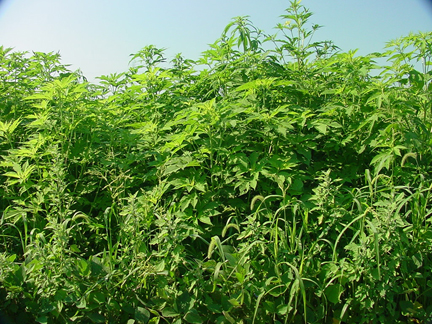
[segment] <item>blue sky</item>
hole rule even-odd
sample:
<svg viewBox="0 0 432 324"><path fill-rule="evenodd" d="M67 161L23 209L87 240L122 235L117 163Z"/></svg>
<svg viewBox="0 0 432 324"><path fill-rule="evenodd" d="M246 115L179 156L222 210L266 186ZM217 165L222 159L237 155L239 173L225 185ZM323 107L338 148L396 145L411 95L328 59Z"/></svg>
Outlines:
<svg viewBox="0 0 432 324"><path fill-rule="evenodd" d="M255 26L269 34L277 33L273 26L284 21L279 17L289 5L289 0L151 0L76 0L72 1L60 0L0 0L0 45L14 47L16 51L60 52L63 64L72 64L70 68L74 70L80 68L88 79L93 81L96 76L128 70L129 54L135 53L145 46L152 44L160 48L167 48L166 55L169 59L180 52L187 58L197 59L204 50L220 36L224 28L233 17L248 15ZM382 50L387 41L416 31L432 31L432 0L303 0L302 4L315 13L309 21L324 26L315 36L314 40L331 40L345 51L358 48L361 55Z"/></svg>

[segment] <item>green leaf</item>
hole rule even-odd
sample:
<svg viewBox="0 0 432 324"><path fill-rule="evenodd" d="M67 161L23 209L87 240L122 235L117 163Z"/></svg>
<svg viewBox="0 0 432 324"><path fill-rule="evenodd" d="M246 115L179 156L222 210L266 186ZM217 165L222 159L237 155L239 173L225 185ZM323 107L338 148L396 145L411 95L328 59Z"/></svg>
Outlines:
<svg viewBox="0 0 432 324"><path fill-rule="evenodd" d="M77 303L76 307L79 309L85 309L87 307L87 303L85 297L83 297L83 299L82 297L78 303Z"/></svg>
<svg viewBox="0 0 432 324"><path fill-rule="evenodd" d="M161 273L159 272L163 272L165 269L166 263L165 265L165 260L161 260L155 267L155 271Z"/></svg>
<svg viewBox="0 0 432 324"><path fill-rule="evenodd" d="M295 178L291 184L289 188L289 189L297 194L299 194L303 192L303 181L301 179Z"/></svg>
<svg viewBox="0 0 432 324"><path fill-rule="evenodd" d="M102 304L105 303L106 299L105 294L99 291L94 291L89 294L89 299L92 303L95 302L98 304Z"/></svg>
<svg viewBox="0 0 432 324"><path fill-rule="evenodd" d="M280 315L286 315L288 311L288 307L289 308L287 304L280 304L277 308L277 313Z"/></svg>
<svg viewBox="0 0 432 324"><path fill-rule="evenodd" d="M231 304L232 305L236 307L242 306L241 305L238 301L238 300L234 298L230 298L232 299L229 299L229 301Z"/></svg>
<svg viewBox="0 0 432 324"><path fill-rule="evenodd" d="M190 295L187 291L183 291L178 297L177 295L176 301L177 307L180 312L184 313L192 309L194 305L195 301L194 297Z"/></svg>
<svg viewBox="0 0 432 324"><path fill-rule="evenodd" d="M160 318L158 317L154 317L149 320L149 324L158 324L160 322Z"/></svg>
<svg viewBox="0 0 432 324"><path fill-rule="evenodd" d="M137 321L141 322L146 323L149 321L150 317L150 312L145 308L141 307L137 307L135 310L135 316L134 316Z"/></svg>
<svg viewBox="0 0 432 324"><path fill-rule="evenodd" d="M372 159L371 164L375 166L374 170L376 175L379 174L382 169L385 168L390 171L390 166L394 158L393 153L392 155L392 150L387 150L383 152L382 152L377 155Z"/></svg>
<svg viewBox="0 0 432 324"><path fill-rule="evenodd" d="M84 259L80 259L76 261L76 265L81 276L86 276L90 274L90 270L89 263Z"/></svg>
<svg viewBox="0 0 432 324"><path fill-rule="evenodd" d="M403 315L406 316L413 315L414 311L414 304L410 301L402 300L398 302L401 309Z"/></svg>
<svg viewBox="0 0 432 324"><path fill-rule="evenodd" d="M243 284L245 279L244 275L242 273L236 272L235 274L238 280L241 284Z"/></svg>
<svg viewBox="0 0 432 324"><path fill-rule="evenodd" d="M48 323L48 317L46 316L41 316L37 318L36 321L37 323L46 324Z"/></svg>
<svg viewBox="0 0 432 324"><path fill-rule="evenodd" d="M79 248L76 244L72 244L70 247L71 252L78 253L80 253L81 252Z"/></svg>
<svg viewBox="0 0 432 324"><path fill-rule="evenodd" d="M209 225L213 225L212 221L211 221L210 217L206 216L201 216L199 219L199 221L205 224Z"/></svg>
<svg viewBox="0 0 432 324"><path fill-rule="evenodd" d="M195 309L191 309L184 317L184 320L189 323L202 323L204 322L200 315L198 313Z"/></svg>
<svg viewBox="0 0 432 324"><path fill-rule="evenodd" d="M68 292L62 289L60 289L55 293L54 298L56 301L60 301L65 300L66 297L68 293L66 293Z"/></svg>
<svg viewBox="0 0 432 324"><path fill-rule="evenodd" d="M327 134L327 129L328 125L324 123L315 123L314 126L319 132L325 135Z"/></svg>
<svg viewBox="0 0 432 324"><path fill-rule="evenodd" d="M421 253L419 252L418 252L412 256L412 259L416 267L419 268L423 265L423 257Z"/></svg>
<svg viewBox="0 0 432 324"><path fill-rule="evenodd" d="M5 122L0 121L0 136L1 136L5 133L8 135L12 134L14 131L19 125L21 121L21 119L16 119L15 121Z"/></svg>
<svg viewBox="0 0 432 324"><path fill-rule="evenodd" d="M13 262L14 262L17 256L16 254L13 254L9 256L6 258L7 261L12 263Z"/></svg>
<svg viewBox="0 0 432 324"><path fill-rule="evenodd" d="M343 287L339 284L335 284L328 286L325 290L325 294L327 298L331 303L336 304L340 302L340 297L343 291Z"/></svg>
<svg viewBox="0 0 432 324"><path fill-rule="evenodd" d="M105 323L105 317L102 315L98 313L93 312L93 313L88 314L87 316L92 322L97 323Z"/></svg>
<svg viewBox="0 0 432 324"><path fill-rule="evenodd" d="M174 317L179 316L179 313L171 307L165 307L162 311L162 315L165 317Z"/></svg>
<svg viewBox="0 0 432 324"><path fill-rule="evenodd" d="M14 274L15 283L18 285L22 285L25 281L26 277L26 270L24 262L20 267L16 268Z"/></svg>

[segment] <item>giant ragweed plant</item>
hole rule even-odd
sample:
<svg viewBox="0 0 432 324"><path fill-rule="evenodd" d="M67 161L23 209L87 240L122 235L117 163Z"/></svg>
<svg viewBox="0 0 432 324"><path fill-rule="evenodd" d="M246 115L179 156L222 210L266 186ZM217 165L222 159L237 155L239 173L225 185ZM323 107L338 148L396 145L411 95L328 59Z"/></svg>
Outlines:
<svg viewBox="0 0 432 324"><path fill-rule="evenodd" d="M178 55L168 63L163 50L150 44L131 57L131 68L124 73L101 76L98 84L89 84L80 72L73 72L60 63L59 54L21 53L0 46L0 310L17 323L384 323L419 323L430 318L432 312L431 197L431 32L412 34L389 42L384 52L359 57L354 51L342 52L331 41L314 41L313 34L320 26L308 24L312 14L297 1L292 1L277 27L278 35L266 35L246 17L236 17L197 62ZM386 66L377 66L376 59L388 59Z"/></svg>

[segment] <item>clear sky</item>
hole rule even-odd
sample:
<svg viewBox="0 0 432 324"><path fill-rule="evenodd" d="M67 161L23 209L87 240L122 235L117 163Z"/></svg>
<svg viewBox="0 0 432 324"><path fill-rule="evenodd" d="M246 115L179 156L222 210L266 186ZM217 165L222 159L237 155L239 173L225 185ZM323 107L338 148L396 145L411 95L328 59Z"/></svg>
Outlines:
<svg viewBox="0 0 432 324"><path fill-rule="evenodd" d="M254 25L268 34L274 34L276 24L284 21L279 17L289 5L289 0L121 0L0 0L0 45L11 47L18 51L60 52L63 64L72 64L70 68L74 70L80 68L88 79L92 81L97 76L128 70L129 55L135 53L145 46L152 44L159 48L167 48L166 54L169 59L180 52L187 58L196 59L220 36L224 28L233 17L249 15ZM387 41L418 31L432 31L432 0L303 0L302 4L315 13L309 21L324 26L316 35L315 40L331 40L345 51L358 48L361 55L382 50Z"/></svg>

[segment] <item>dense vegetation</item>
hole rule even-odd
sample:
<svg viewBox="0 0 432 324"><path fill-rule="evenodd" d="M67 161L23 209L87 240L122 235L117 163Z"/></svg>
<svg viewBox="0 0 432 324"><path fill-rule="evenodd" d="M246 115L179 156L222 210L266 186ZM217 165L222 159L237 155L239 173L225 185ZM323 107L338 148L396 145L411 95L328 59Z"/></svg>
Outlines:
<svg viewBox="0 0 432 324"><path fill-rule="evenodd" d="M268 36L253 26L247 17L236 17L197 62L178 56L167 63L163 50L149 45L133 56L128 72L100 77L100 84L89 84L79 71L74 73L61 63L58 53L19 53L0 46L0 310L18 323L332 323L422 323L432 315L432 247L431 173L432 149L431 32L412 34L388 43L385 52L356 57L355 51L341 52L332 42L311 40L317 25L309 25L310 12L295 0L283 15L277 36Z"/></svg>

